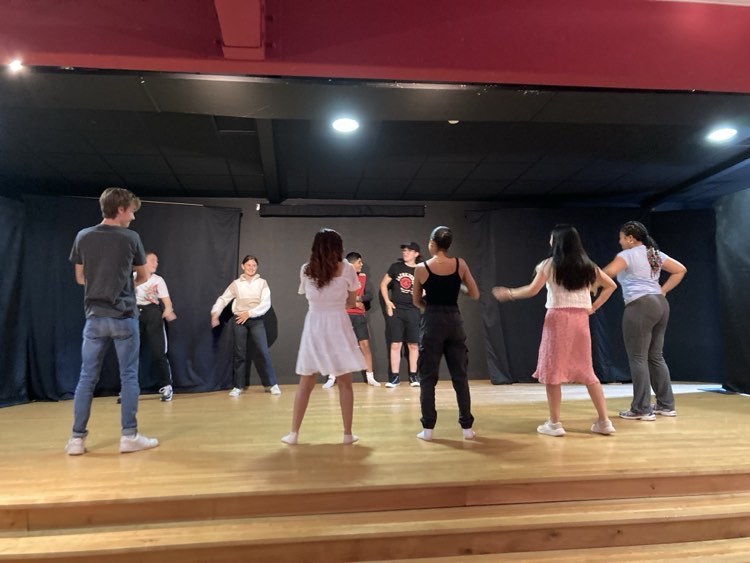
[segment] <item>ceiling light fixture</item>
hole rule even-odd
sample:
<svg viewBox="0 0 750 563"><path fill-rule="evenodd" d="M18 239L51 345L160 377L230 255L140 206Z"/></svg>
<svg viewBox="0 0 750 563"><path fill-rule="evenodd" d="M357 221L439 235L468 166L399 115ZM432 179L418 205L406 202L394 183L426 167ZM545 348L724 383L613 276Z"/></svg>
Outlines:
<svg viewBox="0 0 750 563"><path fill-rule="evenodd" d="M448 123L452 125L458 124L459 122L459 120L448 120Z"/></svg>
<svg viewBox="0 0 750 563"><path fill-rule="evenodd" d="M722 127L714 130L708 134L706 138L710 141L715 142L721 142L729 140L736 136L737 130L733 128L727 127Z"/></svg>
<svg viewBox="0 0 750 563"><path fill-rule="evenodd" d="M356 120L349 118L338 118L332 122L332 126L336 131L344 133L351 133L359 128L359 124Z"/></svg>
<svg viewBox="0 0 750 563"><path fill-rule="evenodd" d="M9 70L14 73L16 73L23 69L23 64L21 60L19 59L13 59L8 65Z"/></svg>

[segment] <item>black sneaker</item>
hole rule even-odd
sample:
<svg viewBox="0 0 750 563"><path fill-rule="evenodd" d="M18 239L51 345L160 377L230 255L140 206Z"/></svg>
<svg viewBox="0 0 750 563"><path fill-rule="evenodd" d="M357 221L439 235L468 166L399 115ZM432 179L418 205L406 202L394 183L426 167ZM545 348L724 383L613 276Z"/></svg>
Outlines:
<svg viewBox="0 0 750 563"><path fill-rule="evenodd" d="M410 386L413 387L420 387L420 383L419 376L416 374L410 374L409 376Z"/></svg>
<svg viewBox="0 0 750 563"><path fill-rule="evenodd" d="M399 386L400 384L400 377L397 375L385 384L386 389L387 388L394 388Z"/></svg>

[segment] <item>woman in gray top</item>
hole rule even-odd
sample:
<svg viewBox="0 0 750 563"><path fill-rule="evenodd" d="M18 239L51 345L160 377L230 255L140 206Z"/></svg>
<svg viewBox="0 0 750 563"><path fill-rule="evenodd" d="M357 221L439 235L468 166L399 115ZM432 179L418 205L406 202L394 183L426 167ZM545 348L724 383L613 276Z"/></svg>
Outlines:
<svg viewBox="0 0 750 563"><path fill-rule="evenodd" d="M620 417L625 419L653 421L656 414L667 416L676 416L675 405L669 370L663 356L664 338L670 311L665 295L681 282L687 270L683 264L661 252L643 224L636 221L629 221L622 226L619 233L619 243L623 250L603 270L611 277L616 277L622 288L625 305L622 324L623 335L633 384L633 399L630 409L619 413ZM659 280L662 269L670 275L661 286ZM651 387L656 395L656 404L651 405Z"/></svg>

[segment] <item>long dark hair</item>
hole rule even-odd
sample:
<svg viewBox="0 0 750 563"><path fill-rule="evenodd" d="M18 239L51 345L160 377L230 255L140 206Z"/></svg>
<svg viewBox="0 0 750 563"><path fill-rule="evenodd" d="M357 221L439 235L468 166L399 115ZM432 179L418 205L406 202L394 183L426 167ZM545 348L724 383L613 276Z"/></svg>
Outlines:
<svg viewBox="0 0 750 563"><path fill-rule="evenodd" d="M638 241L643 243L647 250L647 257L651 270L652 277L658 276L662 265L662 260L659 251L658 246L654 240L649 234L645 226L641 223L637 221L627 221L619 230L626 236L631 236Z"/></svg>
<svg viewBox="0 0 750 563"><path fill-rule="evenodd" d="M343 256L343 242L341 236L334 229L323 228L315 235L308 264L304 267L304 274L315 281L316 287L321 288L329 284L338 272L339 266Z"/></svg>
<svg viewBox="0 0 750 563"><path fill-rule="evenodd" d="M578 290L592 285L596 280L596 266L590 259L584 249L578 231L570 225L560 224L554 227L552 231L552 262L554 273L554 281L569 291Z"/></svg>

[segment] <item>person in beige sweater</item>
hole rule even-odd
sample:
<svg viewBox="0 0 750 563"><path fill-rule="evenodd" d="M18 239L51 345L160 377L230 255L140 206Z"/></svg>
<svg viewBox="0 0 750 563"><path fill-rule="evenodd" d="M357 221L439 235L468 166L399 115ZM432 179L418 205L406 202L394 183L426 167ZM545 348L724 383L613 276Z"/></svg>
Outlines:
<svg viewBox="0 0 750 563"><path fill-rule="evenodd" d="M211 327L219 326L219 315L232 299L234 347L233 358L233 376L234 386L229 394L233 397L238 397L249 384L249 369L251 362L255 362L262 383L266 391L277 396L282 393L277 383L270 356L264 317L271 307L271 293L267 282L258 273L258 258L249 254L242 261L243 274L231 283L225 291L216 301L211 310Z"/></svg>

